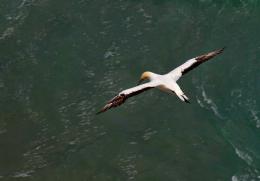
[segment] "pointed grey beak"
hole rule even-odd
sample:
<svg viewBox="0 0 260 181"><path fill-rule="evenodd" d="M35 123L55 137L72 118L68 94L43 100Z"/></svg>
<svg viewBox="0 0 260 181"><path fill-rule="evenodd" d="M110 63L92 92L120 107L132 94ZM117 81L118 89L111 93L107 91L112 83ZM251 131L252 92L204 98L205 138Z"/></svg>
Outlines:
<svg viewBox="0 0 260 181"><path fill-rule="evenodd" d="M140 79L137 84L138 85L143 84L141 83L145 80L141 79Z"/></svg>

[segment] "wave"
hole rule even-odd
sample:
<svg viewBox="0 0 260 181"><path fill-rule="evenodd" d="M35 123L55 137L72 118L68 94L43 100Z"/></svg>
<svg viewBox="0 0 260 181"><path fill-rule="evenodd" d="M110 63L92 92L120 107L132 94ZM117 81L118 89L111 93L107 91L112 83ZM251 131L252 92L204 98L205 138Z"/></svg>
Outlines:
<svg viewBox="0 0 260 181"><path fill-rule="evenodd" d="M225 107L221 109L214 100L214 98L208 96L207 91L204 86L204 84L197 81L194 81L195 85L200 95L201 96L197 96L197 101L202 109L210 110L216 118L222 120L222 125L217 122L215 123L220 131L227 141L233 147L234 151L238 158L245 162L247 166L245 166L243 172L232 176L232 181L246 181L252 179L257 179L259 178L258 174L259 172L257 164L259 159L259 152L250 151L254 148L247 148L247 146L252 147L252 145L248 144L243 144L243 140L235 135L239 134L237 131L237 127L233 120L232 112L225 112L229 109L232 110L233 103L231 101L230 105L225 105ZM247 99L247 104L244 103L244 100L242 100L242 90L234 90L230 92L232 96L235 96L239 99L235 99L235 101L239 101L241 105L247 105L249 111L253 120L256 124L256 128L259 128L260 121L258 115L258 111L254 110L255 105L255 101L251 101L250 99ZM246 127L248 125L243 125Z"/></svg>

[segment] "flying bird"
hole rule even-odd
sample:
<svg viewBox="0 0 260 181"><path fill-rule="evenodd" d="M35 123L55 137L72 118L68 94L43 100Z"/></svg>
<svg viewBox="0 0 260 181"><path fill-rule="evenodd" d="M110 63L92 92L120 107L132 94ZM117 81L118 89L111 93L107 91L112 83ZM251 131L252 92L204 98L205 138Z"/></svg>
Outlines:
<svg viewBox="0 0 260 181"><path fill-rule="evenodd" d="M219 54L223 52L224 48L223 48L205 54L203 55L198 56L187 61L178 67L177 67L168 73L163 75L158 74L148 71L142 73L139 83L139 85L122 91L108 102L97 114L104 112L111 108L116 107L122 104L129 98L139 94L145 91L149 90L153 88L157 88L162 91L169 93L173 93L178 96L180 100L187 103L190 103L188 98L181 89L177 83L178 80L184 75L199 65L205 62ZM149 82L142 84L140 84L141 83L146 80L150 81Z"/></svg>

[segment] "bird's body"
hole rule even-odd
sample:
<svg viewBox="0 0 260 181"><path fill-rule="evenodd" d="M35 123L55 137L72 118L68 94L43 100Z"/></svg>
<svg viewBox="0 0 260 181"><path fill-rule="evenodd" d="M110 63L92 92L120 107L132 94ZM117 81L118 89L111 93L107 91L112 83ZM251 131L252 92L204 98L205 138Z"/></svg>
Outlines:
<svg viewBox="0 0 260 181"><path fill-rule="evenodd" d="M180 88L176 81L180 78L179 72L176 71L172 71L168 73L163 75L157 74L151 72L147 72L145 73L150 74L150 80L148 83L142 84L132 88L124 90L118 94L123 94L128 95L132 93L140 91L150 87L153 88L157 88L162 91L165 92L170 93L170 94L174 93L183 101L187 101L188 103L188 98L185 96L183 92ZM184 98L182 96L183 94Z"/></svg>
<svg viewBox="0 0 260 181"><path fill-rule="evenodd" d="M185 74L202 63L212 58L218 54L220 54L224 49L223 47L222 49L211 52L191 59L185 62L185 63L166 74L162 75L151 72L144 72L141 77L140 81L147 80L149 80L149 82L130 88L122 91L105 105L98 113L101 113L113 107L116 107L120 105L125 102L125 100L131 97L141 93L152 88L157 88L162 91L172 94L176 94L179 98L180 100L184 102L189 103L189 99L188 98L181 89L177 83L178 80Z"/></svg>

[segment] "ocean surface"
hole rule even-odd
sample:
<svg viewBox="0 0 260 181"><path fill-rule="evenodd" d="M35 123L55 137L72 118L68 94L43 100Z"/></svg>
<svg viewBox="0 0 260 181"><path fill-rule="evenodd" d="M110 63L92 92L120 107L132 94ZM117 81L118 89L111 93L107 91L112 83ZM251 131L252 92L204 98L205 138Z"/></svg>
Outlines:
<svg viewBox="0 0 260 181"><path fill-rule="evenodd" d="M0 181L154 181L260 181L260 1L255 0L88 0L1 0L0 5ZM191 104L182 103L177 97L155 90L151 90L130 99L123 105L98 116L94 115L108 100L124 89L135 86L142 72L149 71L164 74L191 58L222 47L227 47L221 55L195 69L178 81L179 85L191 100Z"/></svg>

